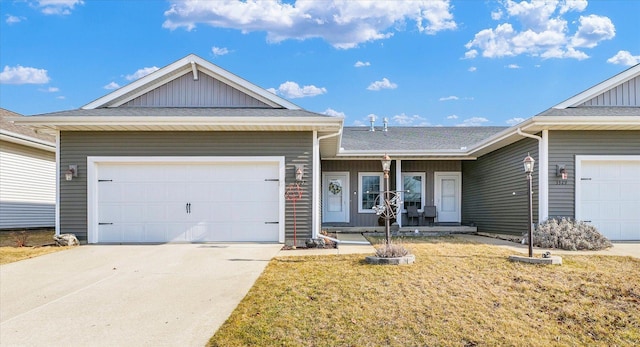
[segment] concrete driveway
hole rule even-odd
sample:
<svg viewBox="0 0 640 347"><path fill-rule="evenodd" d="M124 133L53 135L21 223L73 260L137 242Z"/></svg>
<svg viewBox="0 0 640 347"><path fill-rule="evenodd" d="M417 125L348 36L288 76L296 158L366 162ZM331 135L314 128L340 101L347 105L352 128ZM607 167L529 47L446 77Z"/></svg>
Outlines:
<svg viewBox="0 0 640 347"><path fill-rule="evenodd" d="M0 266L0 346L203 346L230 314L252 286L269 261L282 247L278 244L177 244L155 245L94 245L81 247L15 263Z"/></svg>

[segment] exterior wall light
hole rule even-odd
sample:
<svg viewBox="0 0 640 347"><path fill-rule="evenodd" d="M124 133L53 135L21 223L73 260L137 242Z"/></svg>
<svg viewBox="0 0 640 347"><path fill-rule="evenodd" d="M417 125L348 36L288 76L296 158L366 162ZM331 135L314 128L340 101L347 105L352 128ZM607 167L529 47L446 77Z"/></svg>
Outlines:
<svg viewBox="0 0 640 347"><path fill-rule="evenodd" d="M296 181L300 182L303 181L304 172L304 168L303 165L295 165L295 175Z"/></svg>
<svg viewBox="0 0 640 347"><path fill-rule="evenodd" d="M65 172L65 178L67 181L71 181L73 178L78 176L77 171L77 165L69 165L69 169Z"/></svg>

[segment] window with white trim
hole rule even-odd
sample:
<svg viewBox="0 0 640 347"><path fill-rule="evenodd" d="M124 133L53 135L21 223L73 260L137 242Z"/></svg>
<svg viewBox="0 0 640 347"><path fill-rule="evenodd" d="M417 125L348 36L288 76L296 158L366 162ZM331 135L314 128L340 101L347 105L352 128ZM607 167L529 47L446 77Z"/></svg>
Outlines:
<svg viewBox="0 0 640 347"><path fill-rule="evenodd" d="M358 191L358 213L375 213L372 209L375 203L376 199L382 192L383 176L381 173L365 173L358 173L359 188Z"/></svg>
<svg viewBox="0 0 640 347"><path fill-rule="evenodd" d="M425 187L426 177L425 173L402 172L402 178L404 194L403 200L405 211L408 206L416 206L419 211L423 211L424 201L425 203Z"/></svg>

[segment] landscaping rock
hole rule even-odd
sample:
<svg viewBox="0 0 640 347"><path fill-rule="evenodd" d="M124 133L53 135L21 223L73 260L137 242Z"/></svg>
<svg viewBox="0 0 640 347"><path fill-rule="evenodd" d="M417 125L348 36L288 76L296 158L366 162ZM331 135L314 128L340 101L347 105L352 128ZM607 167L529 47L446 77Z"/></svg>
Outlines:
<svg viewBox="0 0 640 347"><path fill-rule="evenodd" d="M323 248L325 247L325 243L324 239L323 239L317 238L319 239L308 239L306 242L307 249L308 248Z"/></svg>
<svg viewBox="0 0 640 347"><path fill-rule="evenodd" d="M79 245L79 241L74 234L63 234L59 235L54 235L53 238L58 246L75 246Z"/></svg>

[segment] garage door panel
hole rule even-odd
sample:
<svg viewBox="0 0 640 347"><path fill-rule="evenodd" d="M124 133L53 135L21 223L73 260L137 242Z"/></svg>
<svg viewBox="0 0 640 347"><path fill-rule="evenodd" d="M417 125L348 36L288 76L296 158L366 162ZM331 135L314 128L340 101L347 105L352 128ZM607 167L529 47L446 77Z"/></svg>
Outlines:
<svg viewBox="0 0 640 347"><path fill-rule="evenodd" d="M139 163L127 164L105 163L98 166L98 178L110 181L98 184L98 222L105 222L114 224L99 227L97 242L187 242L210 241L278 241L279 235L280 196L279 167L278 162L258 163L230 163L226 162L204 163L181 163Z"/></svg>
<svg viewBox="0 0 640 347"><path fill-rule="evenodd" d="M640 160L613 159L609 160L598 160L580 159L581 170L579 179L580 207L577 213L580 219L590 221L603 235L612 240L640 240L640 234L640 179Z"/></svg>

